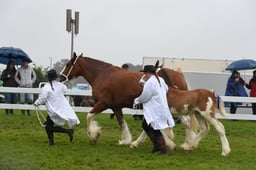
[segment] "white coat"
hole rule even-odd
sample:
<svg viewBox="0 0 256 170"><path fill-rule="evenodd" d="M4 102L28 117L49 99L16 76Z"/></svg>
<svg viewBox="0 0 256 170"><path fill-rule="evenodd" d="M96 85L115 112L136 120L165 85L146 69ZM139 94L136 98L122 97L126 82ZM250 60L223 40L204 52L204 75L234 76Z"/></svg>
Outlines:
<svg viewBox="0 0 256 170"><path fill-rule="evenodd" d="M52 83L54 90L52 90L50 83L46 83L44 87L43 86L42 91L38 98L35 102L34 104L37 105L45 104L48 112L48 114L53 122L57 125L62 126L67 122L67 123L70 129L71 128L75 125L80 123L80 122L77 116L65 97L64 94L67 90L67 88L64 84L57 81L52 81Z"/></svg>
<svg viewBox="0 0 256 170"><path fill-rule="evenodd" d="M161 77L159 77L160 83L160 85L155 75L152 75L146 82L144 85L143 90L140 96L135 99L134 103L136 104L143 103L143 110L145 119L148 125L150 124L151 125L153 129L157 130L164 129L168 127L172 128L173 126L174 128L175 123L172 116L168 106L167 98L166 94L167 96L168 87L164 81Z"/></svg>

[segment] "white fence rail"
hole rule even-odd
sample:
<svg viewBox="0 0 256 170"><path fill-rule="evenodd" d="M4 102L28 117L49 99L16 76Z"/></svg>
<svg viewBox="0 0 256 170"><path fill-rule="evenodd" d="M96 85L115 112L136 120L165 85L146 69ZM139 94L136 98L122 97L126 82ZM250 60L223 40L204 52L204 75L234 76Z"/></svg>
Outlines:
<svg viewBox="0 0 256 170"><path fill-rule="evenodd" d="M0 87L0 93L10 92L11 93L31 93L38 94L42 91L38 88L16 88L4 87ZM217 113L217 117L220 119L227 119L248 120L256 120L256 115L248 114L237 112L236 114L232 114L226 113L228 114L224 117ZM254 103L256 103L256 98L250 97L236 97L224 96L220 96L223 101L230 102ZM26 104L10 104L0 103L0 109L18 109L33 110L36 108L32 105ZM92 92L87 90L69 90L64 94L67 96L91 96ZM141 110L133 110L135 109L124 108L123 111L124 114L132 114L130 115L137 114L143 114ZM76 107L78 106L72 108L77 112L89 112L91 109L91 107ZM112 109L108 109L102 112L103 113L113 113ZM39 106L40 111L41 110L46 110L45 106L43 105Z"/></svg>

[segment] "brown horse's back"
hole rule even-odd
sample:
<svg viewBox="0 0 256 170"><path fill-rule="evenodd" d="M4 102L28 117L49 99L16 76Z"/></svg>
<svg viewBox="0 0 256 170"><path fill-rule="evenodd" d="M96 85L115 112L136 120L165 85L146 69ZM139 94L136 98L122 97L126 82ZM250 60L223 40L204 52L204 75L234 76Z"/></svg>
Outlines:
<svg viewBox="0 0 256 170"><path fill-rule="evenodd" d="M171 79L173 85L175 85L178 89L183 90L188 90L188 86L185 78L183 74L180 72L167 68L162 68L164 71L161 71L161 70L157 73L159 73L159 76L163 77L167 84L170 85L170 83L167 79ZM164 73L165 71L168 75L170 77L168 78L164 75Z"/></svg>
<svg viewBox="0 0 256 170"><path fill-rule="evenodd" d="M95 97L96 102L99 98L102 102L106 102L104 103L111 108L116 107L132 107L135 98L141 94L142 88L139 84L139 81L142 75L142 73L137 71L133 71L121 69L117 67L113 67L111 72L112 73L108 75L107 79L102 80L100 84L99 82L93 89L93 94Z"/></svg>

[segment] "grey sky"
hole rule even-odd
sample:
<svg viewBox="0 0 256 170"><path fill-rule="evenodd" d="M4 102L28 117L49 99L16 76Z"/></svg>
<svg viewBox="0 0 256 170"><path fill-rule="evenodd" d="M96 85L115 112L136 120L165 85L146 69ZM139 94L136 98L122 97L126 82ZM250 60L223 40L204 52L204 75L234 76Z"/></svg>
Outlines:
<svg viewBox="0 0 256 170"><path fill-rule="evenodd" d="M24 49L29 55L36 65L45 67L50 65L50 57L52 57L53 63L65 58L70 58L71 35L67 33L65 29L66 23L66 9L72 9L72 14L76 11L80 11L80 31L78 35L74 40L74 51L79 54L82 53L87 56L108 62L118 66L126 62L136 64L142 64L142 60L143 56L151 57L159 57L223 59L256 58L256 50L255 46L256 42L256 0L72 0L0 0L0 19L1 23L0 32L0 46L12 46Z"/></svg>

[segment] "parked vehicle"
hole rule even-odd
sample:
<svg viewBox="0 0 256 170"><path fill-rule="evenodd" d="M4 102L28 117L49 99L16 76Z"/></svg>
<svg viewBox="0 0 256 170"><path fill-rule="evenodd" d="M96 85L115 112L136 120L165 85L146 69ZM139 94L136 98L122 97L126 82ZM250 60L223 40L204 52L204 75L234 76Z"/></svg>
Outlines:
<svg viewBox="0 0 256 170"><path fill-rule="evenodd" d="M78 83L77 85L72 87L71 90L90 90L90 86L88 84L84 83ZM72 96L73 98L73 102L74 104L72 105L76 106L80 106L84 98L84 96Z"/></svg>

